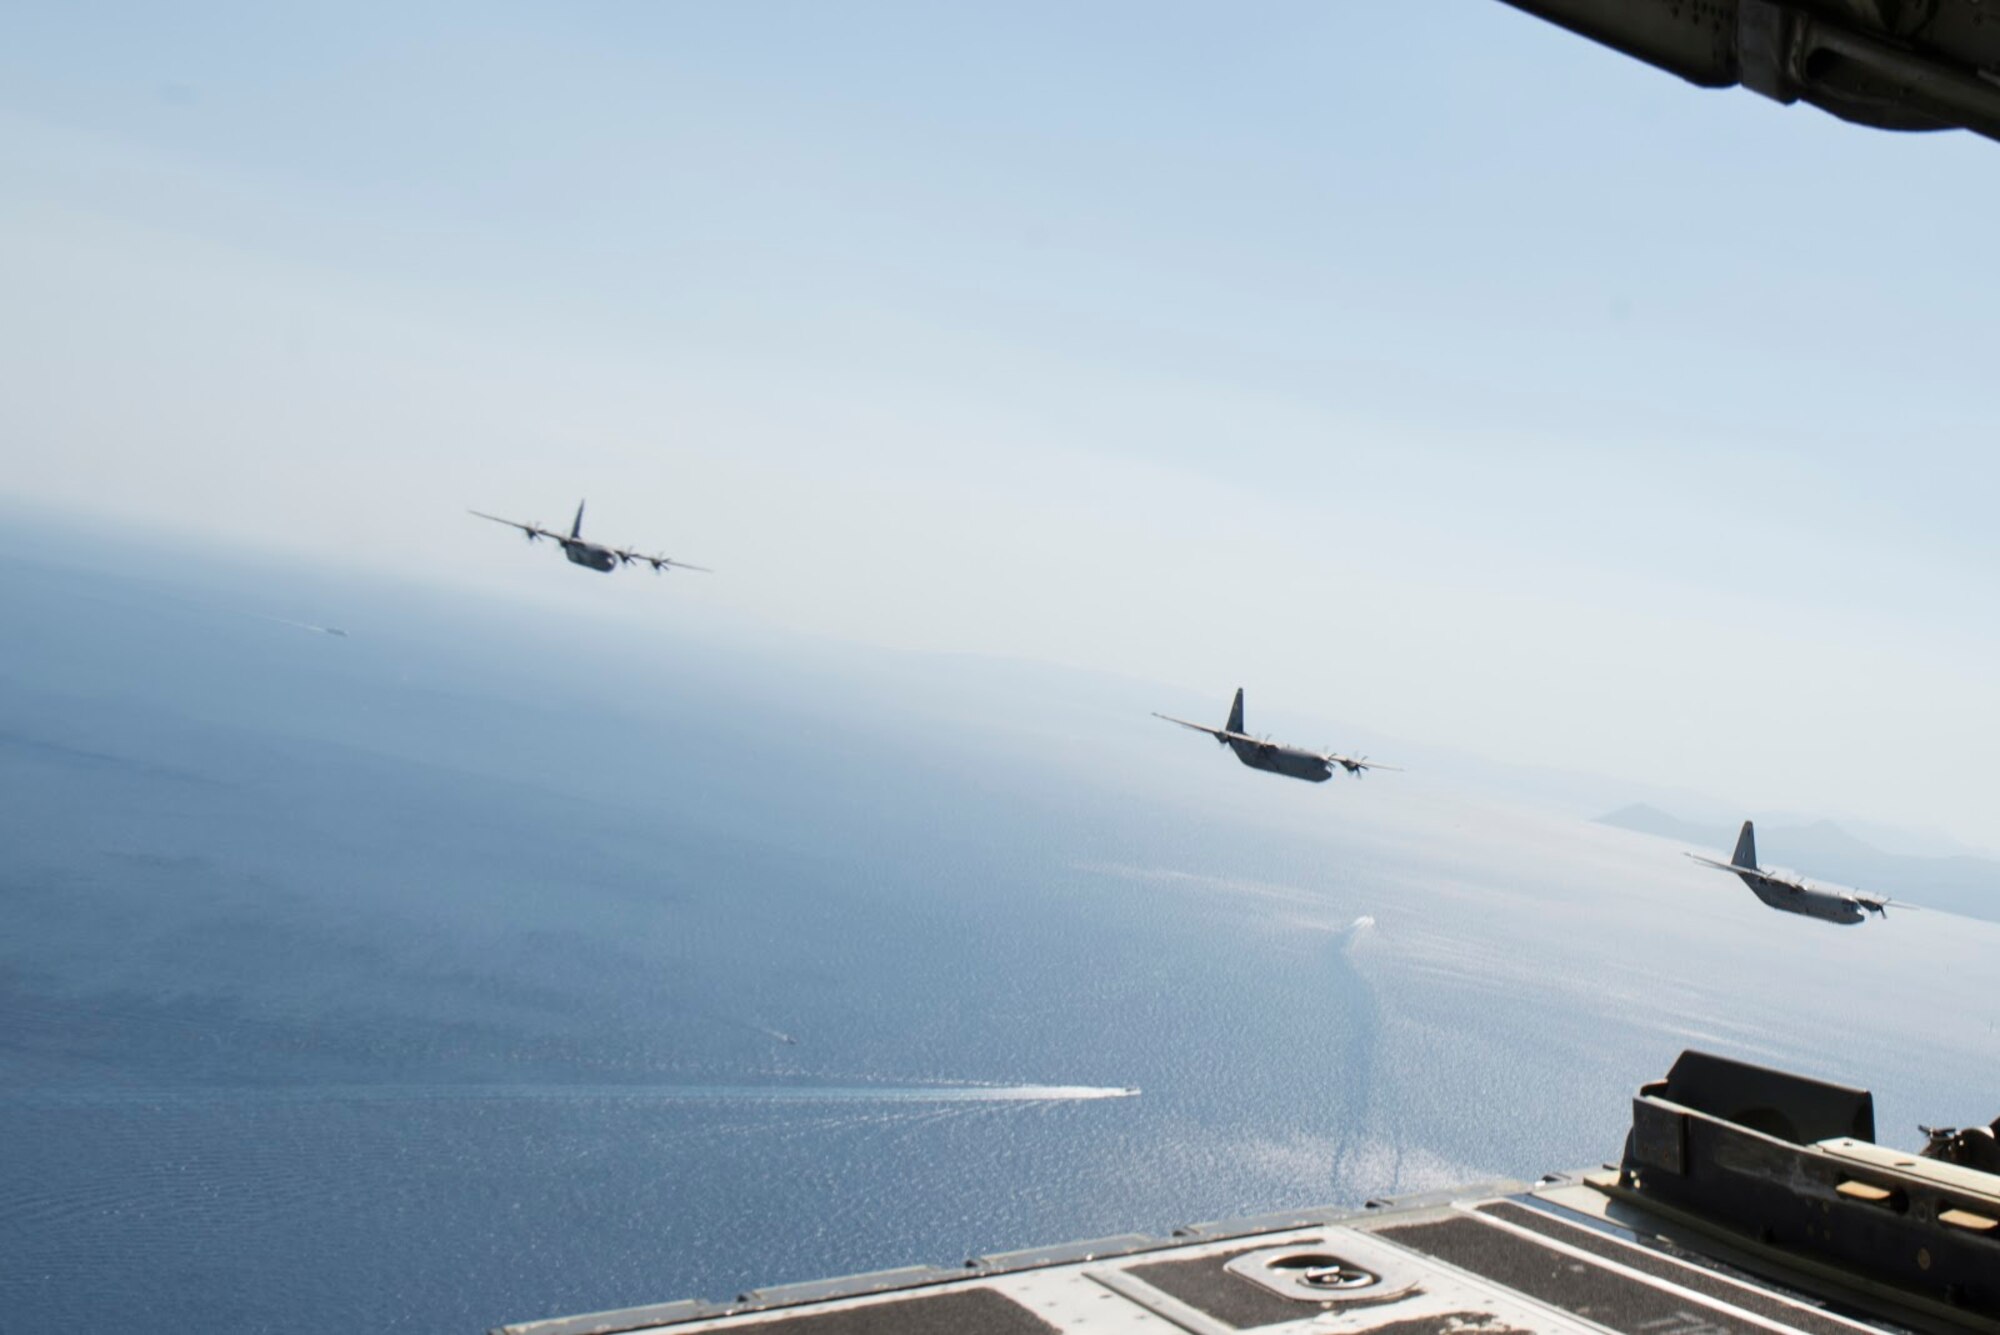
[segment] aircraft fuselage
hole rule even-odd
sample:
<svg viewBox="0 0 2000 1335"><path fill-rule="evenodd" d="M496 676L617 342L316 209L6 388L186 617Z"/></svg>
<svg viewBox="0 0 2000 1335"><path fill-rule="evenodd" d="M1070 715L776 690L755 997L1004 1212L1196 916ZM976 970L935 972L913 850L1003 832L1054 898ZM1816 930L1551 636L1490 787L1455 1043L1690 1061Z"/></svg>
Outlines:
<svg viewBox="0 0 2000 1335"><path fill-rule="evenodd" d="M1737 875L1761 902L1772 908L1841 924L1857 924L1865 921L1866 913L1853 898L1836 891L1798 884L1739 870Z"/></svg>
<svg viewBox="0 0 2000 1335"><path fill-rule="evenodd" d="M1322 755L1297 748L1265 743L1229 739L1226 743L1245 766L1315 783L1327 781L1332 775L1332 766Z"/></svg>
<svg viewBox="0 0 2000 1335"><path fill-rule="evenodd" d="M618 560L614 552L595 544L574 540L565 540L562 544L565 557L573 563L602 572L610 572L617 568Z"/></svg>

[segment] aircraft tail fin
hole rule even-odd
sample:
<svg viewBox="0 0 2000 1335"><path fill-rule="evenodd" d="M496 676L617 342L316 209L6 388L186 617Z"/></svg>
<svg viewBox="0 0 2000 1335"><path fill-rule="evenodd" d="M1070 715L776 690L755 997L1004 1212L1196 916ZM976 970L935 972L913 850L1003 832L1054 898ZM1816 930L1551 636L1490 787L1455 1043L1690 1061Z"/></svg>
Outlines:
<svg viewBox="0 0 2000 1335"><path fill-rule="evenodd" d="M1757 866L1753 823L1747 819L1743 824L1732 857L1732 863L1736 866L1753 868Z"/></svg>
<svg viewBox="0 0 2000 1335"><path fill-rule="evenodd" d="M584 512L584 502L580 500L570 533L571 538L581 538L581 528Z"/></svg>
<svg viewBox="0 0 2000 1335"><path fill-rule="evenodd" d="M1244 729L1244 690L1239 687L1236 692L1226 725L1228 731L1236 733L1242 733Z"/></svg>

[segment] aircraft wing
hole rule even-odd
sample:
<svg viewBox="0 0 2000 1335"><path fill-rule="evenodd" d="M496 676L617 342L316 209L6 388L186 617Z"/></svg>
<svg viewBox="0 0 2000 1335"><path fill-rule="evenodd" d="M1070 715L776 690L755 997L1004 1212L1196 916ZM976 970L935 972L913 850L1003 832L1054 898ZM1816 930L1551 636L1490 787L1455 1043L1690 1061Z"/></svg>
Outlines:
<svg viewBox="0 0 2000 1335"><path fill-rule="evenodd" d="M689 570L704 573L714 573L712 569L668 558L663 556L645 554L629 549L613 549L614 554L624 563L629 564L635 562L651 566L656 573L668 568Z"/></svg>
<svg viewBox="0 0 2000 1335"><path fill-rule="evenodd" d="M1246 744L1267 751L1274 751L1280 749L1278 744L1268 739L1194 722L1154 712L1153 716L1211 735L1220 741Z"/></svg>
<svg viewBox="0 0 2000 1335"><path fill-rule="evenodd" d="M1369 760L1364 757L1351 757L1336 753L1329 752L1322 757L1327 763L1340 765L1351 774L1366 770L1383 770L1401 773L1401 767L1392 766Z"/></svg>
<svg viewBox="0 0 2000 1335"><path fill-rule="evenodd" d="M1228 740L1240 736L1227 730L1154 712L1153 716L1193 730L1204 732L1220 740Z"/></svg>
<svg viewBox="0 0 2000 1335"><path fill-rule="evenodd" d="M482 512L469 510L468 513L521 530L532 538L549 538L560 542L568 540L565 535L533 525L510 520Z"/></svg>
<svg viewBox="0 0 2000 1335"><path fill-rule="evenodd" d="M1886 909L1891 906L1901 910L1909 910L1922 911L1922 906L1884 896L1874 896L1856 892L1845 896L1858 906L1886 917Z"/></svg>
<svg viewBox="0 0 2000 1335"><path fill-rule="evenodd" d="M1768 868L1745 867L1688 852L1684 855L1700 863L1738 875L1754 877L1771 885L1794 891L1803 891L1809 887L1804 881L1791 874ZM1822 885L1811 888L1826 889Z"/></svg>

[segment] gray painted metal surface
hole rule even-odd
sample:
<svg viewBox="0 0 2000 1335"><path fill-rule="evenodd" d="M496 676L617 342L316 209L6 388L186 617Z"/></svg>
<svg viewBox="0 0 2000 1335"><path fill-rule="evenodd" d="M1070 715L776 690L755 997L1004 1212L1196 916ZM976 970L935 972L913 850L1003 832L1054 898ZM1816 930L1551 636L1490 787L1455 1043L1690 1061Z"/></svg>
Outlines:
<svg viewBox="0 0 2000 1335"><path fill-rule="evenodd" d="M1868 1093L1691 1051L1635 1097L1633 1130L1618 1168L1376 1202L1360 1211L1301 1211L1176 1229L1171 1239L1138 1234L977 1257L960 1270L920 1267L751 1291L730 1304L682 1303L503 1327L498 1335L605 1335L635 1331L840 1335L940 1331L1010 1335L1068 1332L1230 1335L1239 1331L1405 1335L1618 1332L1622 1335L1845 1335L1868 1330L2000 1331L2000 1177L1946 1156L1908 1155L1872 1144L1872 1098Z"/></svg>

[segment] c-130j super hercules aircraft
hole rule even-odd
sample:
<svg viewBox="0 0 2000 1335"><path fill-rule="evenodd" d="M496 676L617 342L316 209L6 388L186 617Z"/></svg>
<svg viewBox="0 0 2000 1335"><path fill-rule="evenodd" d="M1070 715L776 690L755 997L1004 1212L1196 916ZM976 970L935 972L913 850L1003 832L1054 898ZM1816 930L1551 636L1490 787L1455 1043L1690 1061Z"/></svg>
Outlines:
<svg viewBox="0 0 2000 1335"><path fill-rule="evenodd" d="M545 529L538 525L509 520L477 511L468 511L473 515L522 530L531 544L543 538L552 539L561 545L565 556L570 562L601 572L608 572L634 562L650 565L656 574L670 568L714 573L707 568L657 555L649 555L626 549L609 547L586 541L580 536L585 504L580 501L570 533L566 535Z"/></svg>
<svg viewBox="0 0 2000 1335"><path fill-rule="evenodd" d="M1736 874L1761 902L1775 909L1847 925L1863 922L1870 911L1886 919L1886 909L1892 900L1863 894L1853 889L1814 883L1792 873L1758 866L1753 823L1747 820L1743 823L1731 861L1726 863L1690 852L1685 855L1700 863Z"/></svg>
<svg viewBox="0 0 2000 1335"><path fill-rule="evenodd" d="M1322 782L1330 778L1336 764L1358 778L1365 770L1397 768L1371 762L1365 757L1351 757L1330 751L1318 752L1283 745L1244 733L1244 691L1238 688L1225 727L1217 728L1157 713L1153 716L1214 736L1219 743L1229 746L1241 763L1249 767L1311 782Z"/></svg>

